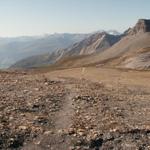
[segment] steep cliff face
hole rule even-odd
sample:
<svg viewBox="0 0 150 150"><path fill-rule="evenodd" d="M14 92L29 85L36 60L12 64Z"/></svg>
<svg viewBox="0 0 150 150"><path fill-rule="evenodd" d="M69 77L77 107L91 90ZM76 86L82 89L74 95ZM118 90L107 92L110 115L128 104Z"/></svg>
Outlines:
<svg viewBox="0 0 150 150"><path fill-rule="evenodd" d="M134 35L140 33L150 32L150 20L146 19L139 19L137 23L133 28L130 28L126 31L126 35Z"/></svg>

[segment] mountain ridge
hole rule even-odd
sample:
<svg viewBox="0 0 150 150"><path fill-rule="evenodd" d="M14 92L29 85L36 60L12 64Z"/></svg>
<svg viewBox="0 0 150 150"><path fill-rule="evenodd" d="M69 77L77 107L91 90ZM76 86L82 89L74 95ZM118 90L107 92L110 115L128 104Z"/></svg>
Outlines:
<svg viewBox="0 0 150 150"><path fill-rule="evenodd" d="M133 69L149 69L150 67L149 57L146 57L143 53L142 56L137 56L137 52L140 50L146 49L146 48L150 47L150 34L149 29L150 25L150 21L148 20L139 19L136 25L128 30L124 32L122 39L115 44L111 47L107 49L101 53L97 54L91 54L93 55L77 58L79 57L73 58L73 62L70 58L63 59L57 62L57 66L65 67L76 67L92 65L104 65L116 67L130 68ZM123 65L126 60L130 58L131 57L139 58L138 59L136 59L136 61L138 65L137 66L134 62L134 67L129 67L132 65ZM138 61L141 61L143 58L145 62L140 66ZM149 55L149 53L146 54Z"/></svg>
<svg viewBox="0 0 150 150"><path fill-rule="evenodd" d="M94 53L101 52L110 47L121 39L122 36L120 35L112 35L105 32L100 32L102 33L97 33L93 34L79 42L76 43L69 47L65 49L61 49L53 52L47 55L49 55L44 61L43 55L41 55L41 63L40 60L40 56L36 56L30 57L26 59L22 60L18 62L12 66L10 67L13 68L27 68L38 67L38 66L51 64L58 61L60 59L64 57L78 56L81 55L89 55ZM37 64L37 60L38 58L38 62ZM47 59L48 58L50 59Z"/></svg>
<svg viewBox="0 0 150 150"><path fill-rule="evenodd" d="M56 34L37 37L23 37L5 38L0 38L0 68L6 68L14 64L15 62L34 55L39 55L45 53L54 51L61 48L66 48L77 42L78 42L88 36L88 34L68 34L64 33L66 34Z"/></svg>

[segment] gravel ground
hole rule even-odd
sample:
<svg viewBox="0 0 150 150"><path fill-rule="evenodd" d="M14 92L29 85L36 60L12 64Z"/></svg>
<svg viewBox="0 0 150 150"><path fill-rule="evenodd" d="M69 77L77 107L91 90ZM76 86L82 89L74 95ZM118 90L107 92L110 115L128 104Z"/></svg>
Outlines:
<svg viewBox="0 0 150 150"><path fill-rule="evenodd" d="M66 77L55 78L50 77L46 74L35 74L31 72L0 72L0 149L44 150L137 150L150 150L150 93L149 91L137 86L125 86L121 85L118 87L108 87L102 82L93 82L83 79L78 79Z"/></svg>

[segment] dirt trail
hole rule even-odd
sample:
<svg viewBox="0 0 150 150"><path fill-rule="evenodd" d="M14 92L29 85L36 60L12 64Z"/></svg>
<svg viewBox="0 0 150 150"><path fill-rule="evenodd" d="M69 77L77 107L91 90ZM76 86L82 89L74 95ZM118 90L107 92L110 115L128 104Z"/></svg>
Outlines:
<svg viewBox="0 0 150 150"><path fill-rule="evenodd" d="M56 131L63 130L65 130L69 128L72 123L72 117L74 113L73 102L73 98L76 94L76 92L73 86L74 85L68 84L66 84L65 87L68 91L68 94L67 94L65 99L63 101L63 105L60 111L56 114L56 118L55 127Z"/></svg>
<svg viewBox="0 0 150 150"><path fill-rule="evenodd" d="M74 84L71 80L65 79L57 79L58 83L60 81L66 83L64 84L64 88L67 92L66 91L66 95L62 100L62 104L59 110L54 116L53 120L54 124L54 128L52 131L48 132L45 133L47 134L42 135L35 140L34 144L29 144L26 148L25 146L23 150L32 150L36 149L40 150L53 149L55 150L60 149L68 149L69 146L70 148L71 142L70 137L66 134L72 125L73 123L74 110L73 99L77 94L78 89L75 86L75 82Z"/></svg>

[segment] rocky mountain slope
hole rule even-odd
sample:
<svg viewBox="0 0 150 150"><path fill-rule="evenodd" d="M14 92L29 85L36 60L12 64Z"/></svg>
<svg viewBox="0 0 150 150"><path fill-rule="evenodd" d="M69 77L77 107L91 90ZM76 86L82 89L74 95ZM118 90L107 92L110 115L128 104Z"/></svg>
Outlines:
<svg viewBox="0 0 150 150"><path fill-rule="evenodd" d="M58 66L67 67L73 67L91 65L106 65L118 67L122 67L136 69L149 69L150 67L149 59L150 35L150 20L140 19L134 27L129 29L124 33L124 37L118 42L110 48L102 52L97 54L93 54L88 56L80 57L67 58L60 60L57 64Z"/></svg>
<svg viewBox="0 0 150 150"><path fill-rule="evenodd" d="M121 39L122 36L120 35L112 35L105 32L101 32L103 33L96 33L83 40L82 41L77 43L70 47L65 49L61 49L57 51L53 52L49 54L40 55L27 58L20 61L11 66L11 68L26 68L39 67L39 66L51 64L57 61L62 58L76 56L90 55L91 54L103 52L105 50L109 48Z"/></svg>
<svg viewBox="0 0 150 150"><path fill-rule="evenodd" d="M129 57L124 61L123 62L121 65L126 68L137 69L150 69L150 47L148 47L146 48L140 49L136 54Z"/></svg>

